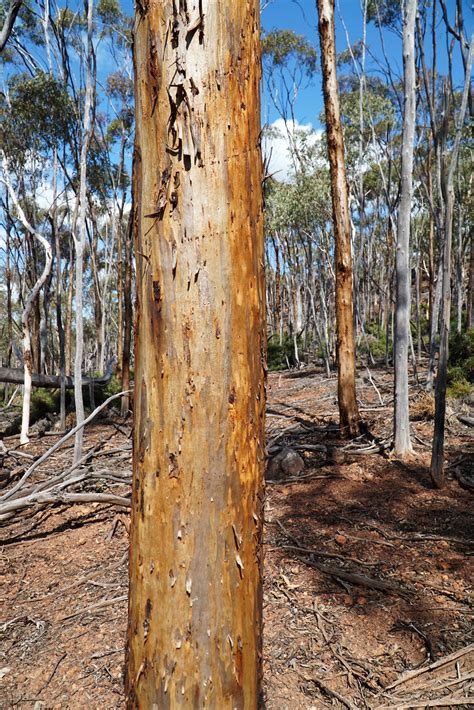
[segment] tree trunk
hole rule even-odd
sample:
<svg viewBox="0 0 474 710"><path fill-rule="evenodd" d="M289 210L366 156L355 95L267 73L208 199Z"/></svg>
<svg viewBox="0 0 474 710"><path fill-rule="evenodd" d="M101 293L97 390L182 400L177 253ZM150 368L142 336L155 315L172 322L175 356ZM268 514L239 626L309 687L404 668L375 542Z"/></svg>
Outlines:
<svg viewBox="0 0 474 710"><path fill-rule="evenodd" d="M82 378L83 343L83 261L86 231L86 202L87 158L92 132L92 119L94 95L95 71L95 58L92 42L93 20L93 0L87 0L87 71L80 167L78 236L73 229L76 255L75 272L76 298L76 340L74 370L74 377L75 385L74 389L76 420L77 425L81 424L84 419L84 406L81 382ZM82 457L83 427L76 432L74 451L74 464Z"/></svg>
<svg viewBox="0 0 474 710"><path fill-rule="evenodd" d="M444 460L444 442L446 399L446 383L449 348L450 314L451 304L451 258L454 203L454 173L456 168L462 129L466 112L470 85L470 79L474 48L474 34L471 39L461 106L456 121L456 134L454 143L450 148L448 160L446 144L443 151L442 192L445 204L444 217L444 239L442 261L442 301L439 361L435 389L435 414L431 466L430 472L433 483L438 488L444 487L445 483ZM447 139L446 132L443 137Z"/></svg>
<svg viewBox="0 0 474 710"><path fill-rule="evenodd" d="M124 337L124 288L123 265L123 253L124 249L123 240L123 228L122 221L119 219L116 225L117 235L117 261L116 265L117 271L117 366L116 375L118 379L122 380L123 351ZM115 198L111 209L115 210Z"/></svg>
<svg viewBox="0 0 474 710"><path fill-rule="evenodd" d="M427 186L430 206L429 213L429 227L428 250L429 289L428 301L429 305L428 314L429 312L429 330L431 334L434 308L435 274L435 225L432 206L434 206L432 170L432 147L430 141L428 151L427 176Z"/></svg>
<svg viewBox="0 0 474 710"><path fill-rule="evenodd" d="M6 222L5 226L6 242L5 246L6 252L5 275L7 298L7 337L8 341L7 350L6 363L7 367L11 367L12 362L13 344L13 326L12 303L12 274L10 257L11 249L11 235L12 221L8 204L8 188L5 189L5 218ZM5 391L5 400L7 403L7 388Z"/></svg>
<svg viewBox="0 0 474 710"><path fill-rule="evenodd" d="M470 232L470 247L469 270L468 285L466 311L466 329L474 328L474 229L471 225Z"/></svg>
<svg viewBox="0 0 474 710"><path fill-rule="evenodd" d="M44 251L44 266L42 272L38 277L25 302L21 318L24 371L24 381L22 415L22 420L20 438L20 444L25 444L29 441L28 437L29 425L32 378L32 362L31 339L29 324L29 317L34 303L38 301L40 292L50 273L52 262L52 249L47 239L37 232L29 222L21 206L10 180L7 157L3 154L2 158L4 182L23 226L31 236L35 240L41 245Z"/></svg>
<svg viewBox="0 0 474 710"><path fill-rule="evenodd" d="M265 329L264 261L261 180L259 83L260 79L260 21L258 0L164 3L155 1L137 7L135 32L136 120L137 133L135 210L137 269L137 321L135 387L134 469L130 547L130 589L126 691L127 708L203 707L256 709L259 700L261 655L261 566Z"/></svg>
<svg viewBox="0 0 474 710"><path fill-rule="evenodd" d="M415 23L417 8L417 0L405 0L403 12L403 53L404 75L404 115L402 141L401 184L401 194L397 225L396 260L396 297L395 320L394 355L395 385L394 398L394 453L403 457L412 451L410 436L409 411L408 353L410 342L410 310L411 306L410 293L410 229L413 186L413 146L415 123L416 94L415 59Z"/></svg>
<svg viewBox="0 0 474 710"><path fill-rule="evenodd" d="M74 276L74 250L70 239L70 254L69 277L67 294L66 311L65 336L65 374L68 376L72 374L72 315Z"/></svg>
<svg viewBox="0 0 474 710"><path fill-rule="evenodd" d="M62 316L62 285L61 252L60 238L57 220L57 178L58 162L57 153L55 149L53 160L53 202L51 214L52 236L56 254L56 285L55 297L56 305L56 325L58 333L59 353L60 385L60 425L61 431L65 431L66 407L66 396L65 377L66 373L65 344L65 335Z"/></svg>
<svg viewBox="0 0 474 710"><path fill-rule="evenodd" d="M133 317L132 300L132 263L133 233L134 225L133 221L134 209L134 199L133 188L135 177L135 168L133 166L132 189L132 207L130 213L125 240L124 299L124 317L123 340L121 372L122 390L125 393L121 400L121 412L122 416L127 416L130 408L130 398L127 391L130 385L130 367L132 324ZM135 156L132 163L135 166Z"/></svg>
<svg viewBox="0 0 474 710"><path fill-rule="evenodd" d="M22 0L11 0L8 11L7 11L4 19L2 28L0 32L0 53L2 52L8 40L13 29L14 24L22 4Z"/></svg>
<svg viewBox="0 0 474 710"><path fill-rule="evenodd" d="M459 335L462 331L462 316L463 294L463 238L462 233L463 219L463 215L461 207L460 197L458 200L458 209L457 238L456 260L455 277L456 299L456 330Z"/></svg>
<svg viewBox="0 0 474 710"><path fill-rule="evenodd" d="M328 149L330 169L335 245L335 264L336 280L335 289L336 311L338 375L338 398L341 430L353 436L358 434L360 429L360 417L357 404L355 384L355 357L352 295L352 263L348 198L348 190L344 159L344 149L337 80L334 22L334 0L317 0L319 16L319 28Z"/></svg>

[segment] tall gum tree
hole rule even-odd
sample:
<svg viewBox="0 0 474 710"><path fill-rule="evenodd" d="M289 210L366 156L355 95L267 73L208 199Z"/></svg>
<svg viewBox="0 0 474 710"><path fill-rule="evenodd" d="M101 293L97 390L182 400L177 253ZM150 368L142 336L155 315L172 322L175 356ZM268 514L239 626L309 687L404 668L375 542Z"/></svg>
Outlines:
<svg viewBox="0 0 474 710"><path fill-rule="evenodd" d="M344 146L340 112L340 104L337 80L334 17L334 0L317 0L325 113L331 185L335 249L335 290L337 341L338 379L338 399L341 431L352 436L357 435L360 430L360 416L357 404L355 382L355 353L353 315L352 266L348 189L344 158Z"/></svg>
<svg viewBox="0 0 474 710"><path fill-rule="evenodd" d="M135 26L136 130L134 210L137 269L137 307L133 497L130 543L130 583L126 694L128 708L178 707L257 708L260 687L261 647L261 559L265 344L263 227L261 210L260 99L260 25L258 1L209 0L170 2L152 0L137 3Z"/></svg>
<svg viewBox="0 0 474 710"><path fill-rule="evenodd" d="M401 177L401 194L397 225L396 256L396 298L395 321L394 356L395 385L394 394L394 450L397 455L404 456L412 452L410 436L409 411L408 355L410 332L410 312L411 308L410 291L411 280L410 263L410 231L413 188L413 159L416 101L415 48L415 24L417 9L417 0L405 0L403 8L403 54L404 76L404 112L402 142Z"/></svg>

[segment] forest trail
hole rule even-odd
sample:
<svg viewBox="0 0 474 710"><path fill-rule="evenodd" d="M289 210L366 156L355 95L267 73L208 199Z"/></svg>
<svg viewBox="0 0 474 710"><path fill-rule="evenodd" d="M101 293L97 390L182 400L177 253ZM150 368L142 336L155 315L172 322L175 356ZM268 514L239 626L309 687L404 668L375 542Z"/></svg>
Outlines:
<svg viewBox="0 0 474 710"><path fill-rule="evenodd" d="M456 467L468 474L474 458L472 431L452 416L448 421L447 452L449 483L443 491L432 490L429 473L432 420L423 395L412 397L412 414L417 453L406 465L390 458L383 449L391 434L392 380L384 370L358 370L359 405L372 435L350 445L336 438L336 380L308 369L269 374L267 433L272 452L285 445L295 448L305 460L305 471L291 479L267 483L264 586L264 688L266 709L424 707L424 701L445 698L444 706L468 707L473 696L474 659L472 625L472 498L451 476ZM128 511L99 504L48 507L2 527L2 596L0 656L0 706L4 708L123 708L123 670L127 612ZM95 459L94 468L126 472L132 460L123 456L131 423L98 422L85 429L85 447L102 442L103 450L122 449L118 461L113 453ZM72 453L66 447L47 461L40 476L56 470ZM32 440L28 451L37 456L57 440L55 436ZM96 491L106 490L105 482L97 482ZM406 679L404 673L415 668L419 671ZM447 657L446 661L429 670L431 664Z"/></svg>

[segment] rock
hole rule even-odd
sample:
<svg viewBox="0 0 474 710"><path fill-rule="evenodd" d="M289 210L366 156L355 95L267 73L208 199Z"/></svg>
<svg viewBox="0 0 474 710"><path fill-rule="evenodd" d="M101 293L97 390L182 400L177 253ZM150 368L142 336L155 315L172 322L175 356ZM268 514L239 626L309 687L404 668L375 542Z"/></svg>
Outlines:
<svg viewBox="0 0 474 710"><path fill-rule="evenodd" d="M286 449L282 452L284 455L281 460L280 465L282 472L289 476L293 476L298 474L304 470L304 462L301 456L295 451L291 449Z"/></svg>
<svg viewBox="0 0 474 710"><path fill-rule="evenodd" d="M48 431L52 428L52 416L47 414L44 418L37 420L30 428L30 433L37 433L41 437Z"/></svg>
<svg viewBox="0 0 474 710"><path fill-rule="evenodd" d="M287 477L295 476L304 470L304 462L301 456L294 450L286 447L270 460L267 468L266 477L271 480L281 480Z"/></svg>
<svg viewBox="0 0 474 710"><path fill-rule="evenodd" d="M328 447L327 452L327 456L326 463L330 465L333 464L343 464L346 460L346 456L344 452L336 447Z"/></svg>

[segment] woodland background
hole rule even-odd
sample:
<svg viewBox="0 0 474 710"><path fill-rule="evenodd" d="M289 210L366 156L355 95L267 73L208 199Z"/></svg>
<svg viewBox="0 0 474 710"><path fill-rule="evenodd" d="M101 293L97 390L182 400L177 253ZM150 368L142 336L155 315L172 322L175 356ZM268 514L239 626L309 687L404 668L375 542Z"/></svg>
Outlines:
<svg viewBox="0 0 474 710"><path fill-rule="evenodd" d="M129 218L134 119L130 15L114 0L100 0L93 9L92 31L87 41L87 20L80 6L59 6L55 3L23 4L11 39L1 56L3 75L0 122L3 161L0 236L1 301L0 348L3 367L23 367L25 328L29 331L33 373L73 375L75 342L81 343L80 368L84 376L101 377L109 369L115 372L108 391L127 389L133 360L133 247ZM296 366L315 358L323 361L328 374L335 363L334 272L329 180L324 130L312 126L324 124L320 92L313 3L266 3L263 9L263 143L266 169L265 182L267 313L270 368ZM403 103L400 6L395 2L369 0L358 8L341 5L338 18L339 74L350 195L354 289L354 319L358 357L369 363L392 360L394 324L394 238L400 193L400 159ZM432 390L440 320L444 198L443 186L464 80L470 17L462 1L420 4L416 40L417 100L410 259L411 303L411 357L416 373L426 378L426 391ZM453 394L467 394L473 377L472 344L474 274L471 129L472 97L471 92L454 178L455 201L453 221L451 351L448 384ZM37 389L33 395L33 419L52 406L50 393ZM2 387L5 404L13 393L12 385ZM296 25L307 33L292 30L292 14Z"/></svg>
<svg viewBox="0 0 474 710"><path fill-rule="evenodd" d="M468 0L419 0L414 39L415 97L413 196L408 217L411 229L406 273L410 296L408 304L397 298L397 226L401 207L405 100L401 4L396 0L342 0L336 4L337 62L350 208L357 404L362 420L360 435L348 440L338 423L335 241L315 2L268 0L261 3L263 68L262 89L268 392L266 415L267 491L265 507L264 644L264 688L266 707L378 707L471 706L473 689L472 602L472 520L474 395L474 259L472 141L472 17ZM148 257L135 251L132 217L134 110L131 4L108 0L82 3L22 2L12 33L1 52L0 135L0 502L6 610L0 656L1 697L6 707L85 707L123 707L122 661L126 622L129 517L116 512L130 508L134 365L134 300L137 263ZM404 458L393 453L394 417L395 321L401 310L408 316L410 451ZM432 441L441 442L442 480L429 476ZM15 4L0 0L0 25ZM439 378L439 364L449 349L448 369ZM449 407L438 416L440 397L447 393Z"/></svg>

